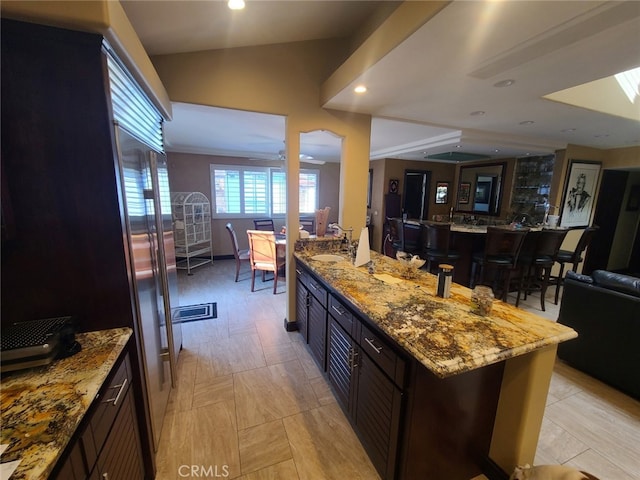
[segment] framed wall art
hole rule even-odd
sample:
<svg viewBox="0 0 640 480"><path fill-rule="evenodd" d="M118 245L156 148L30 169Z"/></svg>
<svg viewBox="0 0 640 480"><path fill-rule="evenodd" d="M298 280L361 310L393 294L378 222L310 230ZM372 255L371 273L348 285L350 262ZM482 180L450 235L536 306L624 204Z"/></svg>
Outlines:
<svg viewBox="0 0 640 480"><path fill-rule="evenodd" d="M461 204L468 204L469 202L470 197L471 183L467 182L461 182L459 187L458 198L458 203Z"/></svg>
<svg viewBox="0 0 640 480"><path fill-rule="evenodd" d="M575 160L571 160L569 167L564 192L562 205L560 226L576 228L579 227L585 227L589 225L595 203L595 193L597 189L601 167L601 162Z"/></svg>
<svg viewBox="0 0 640 480"><path fill-rule="evenodd" d="M436 189L435 204L444 204L448 203L448 196L449 182L436 182Z"/></svg>

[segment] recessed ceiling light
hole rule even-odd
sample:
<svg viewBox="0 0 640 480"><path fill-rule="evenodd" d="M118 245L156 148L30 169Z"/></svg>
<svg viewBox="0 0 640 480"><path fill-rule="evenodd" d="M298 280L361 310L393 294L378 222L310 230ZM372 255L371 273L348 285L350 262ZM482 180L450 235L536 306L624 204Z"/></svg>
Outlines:
<svg viewBox="0 0 640 480"><path fill-rule="evenodd" d="M567 128L569 129L564 129L560 131L563 133L571 133L576 131L576 129L574 128Z"/></svg>
<svg viewBox="0 0 640 480"><path fill-rule="evenodd" d="M228 0L228 7L232 10L241 10L245 8L245 4L244 0Z"/></svg>
<svg viewBox="0 0 640 480"><path fill-rule="evenodd" d="M359 85L354 88L354 92L359 94L364 93L367 91L367 87L363 85Z"/></svg>
<svg viewBox="0 0 640 480"><path fill-rule="evenodd" d="M511 79L508 79L501 81L494 84L494 87L498 87L499 88L504 87L508 87L514 84L515 84L515 80Z"/></svg>
<svg viewBox="0 0 640 480"><path fill-rule="evenodd" d="M609 134L597 134L593 136L596 138L605 138L609 137Z"/></svg>
<svg viewBox="0 0 640 480"><path fill-rule="evenodd" d="M523 121L518 124L522 125L530 125L535 123L535 122L531 120L526 120L528 121Z"/></svg>
<svg viewBox="0 0 640 480"><path fill-rule="evenodd" d="M498 149L494 149L494 152L497 153L501 150Z"/></svg>
<svg viewBox="0 0 640 480"><path fill-rule="evenodd" d="M482 111L475 111L470 113L471 116L480 116L485 115L486 112Z"/></svg>

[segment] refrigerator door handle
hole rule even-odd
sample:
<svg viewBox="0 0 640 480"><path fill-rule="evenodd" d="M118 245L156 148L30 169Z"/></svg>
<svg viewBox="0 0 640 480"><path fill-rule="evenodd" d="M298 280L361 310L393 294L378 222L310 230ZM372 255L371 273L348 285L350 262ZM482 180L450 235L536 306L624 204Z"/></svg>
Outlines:
<svg viewBox="0 0 640 480"><path fill-rule="evenodd" d="M157 155L155 151L150 151L150 157L152 189L155 193L154 203L156 230L156 234L158 257L159 262L162 267L158 269L160 274L161 294L163 300L165 321L167 333L168 353L172 387L177 387L177 364L174 352L174 340L169 291L166 264L166 258L163 239L164 231L162 221L161 199L159 197L159 181L157 171ZM164 357L164 350L161 356Z"/></svg>

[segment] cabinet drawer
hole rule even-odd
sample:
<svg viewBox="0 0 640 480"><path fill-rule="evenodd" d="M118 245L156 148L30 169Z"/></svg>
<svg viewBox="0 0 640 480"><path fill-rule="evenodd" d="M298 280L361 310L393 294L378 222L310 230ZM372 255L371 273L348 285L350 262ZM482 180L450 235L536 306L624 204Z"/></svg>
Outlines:
<svg viewBox="0 0 640 480"><path fill-rule="evenodd" d="M325 309L327 307L328 293L321 283L311 276L309 276L307 287L312 294L322 305Z"/></svg>
<svg viewBox="0 0 640 480"><path fill-rule="evenodd" d="M309 275L305 269L298 264L296 264L296 272L297 278L305 287L308 286L309 276Z"/></svg>
<svg viewBox="0 0 640 480"><path fill-rule="evenodd" d="M387 341L383 340L379 335L375 333L362 322L359 344L362 350L366 352L369 356L398 386L403 387L404 381L405 361L396 354Z"/></svg>
<svg viewBox="0 0 640 480"><path fill-rule="evenodd" d="M357 334L356 331L358 322L357 318L352 313L342 302L332 295L329 295L329 305L328 310L330 315L355 339Z"/></svg>
<svg viewBox="0 0 640 480"><path fill-rule="evenodd" d="M131 370L128 355L122 362L114 376L105 389L103 394L98 400L98 405L91 420L91 429L95 443L96 451L100 452L122 403L129 388L131 380Z"/></svg>

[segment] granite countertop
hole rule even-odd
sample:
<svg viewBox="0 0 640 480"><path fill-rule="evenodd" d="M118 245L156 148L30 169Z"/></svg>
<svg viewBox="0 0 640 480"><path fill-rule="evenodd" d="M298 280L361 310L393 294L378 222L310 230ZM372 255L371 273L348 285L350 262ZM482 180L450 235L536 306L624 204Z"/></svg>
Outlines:
<svg viewBox="0 0 640 480"><path fill-rule="evenodd" d="M55 361L49 365L11 373L2 378L2 385L0 393L1 423L1 445L9 445L1 455L0 462L5 463L21 460L11 479L46 479L83 418L132 334L131 328L118 328L108 330L76 334L76 340L83 346L80 352L68 358Z"/></svg>
<svg viewBox="0 0 640 480"><path fill-rule="evenodd" d="M402 265L398 261L371 251L371 258L374 263L374 274L370 274L366 266L356 268L348 261L329 263L311 259L315 252L311 249L295 252L296 258L302 262L332 289L346 299L366 317L439 378L443 378L512 358L541 348L577 337L577 333L573 329L525 311L507 303L498 300L494 301L490 316L483 317L470 312L471 289L454 283L451 288L451 297L446 299L435 296L437 276L419 269L415 279L408 280L402 279ZM380 279L380 274L386 274L401 281L397 283L388 283Z"/></svg>

